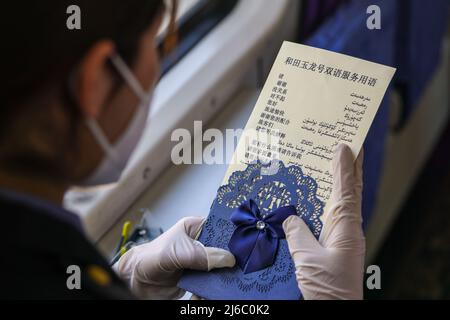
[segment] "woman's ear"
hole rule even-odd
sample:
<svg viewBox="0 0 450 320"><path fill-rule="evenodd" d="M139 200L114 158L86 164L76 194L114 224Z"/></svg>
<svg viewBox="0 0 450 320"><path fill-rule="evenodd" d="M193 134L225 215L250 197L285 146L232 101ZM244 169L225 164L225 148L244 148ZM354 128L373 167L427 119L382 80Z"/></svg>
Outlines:
<svg viewBox="0 0 450 320"><path fill-rule="evenodd" d="M110 95L114 84L114 82L110 68L108 66L108 60L115 51L115 47L112 41L104 40L97 42L90 48L81 61L77 81L77 89L79 105L81 113L86 117L97 119L101 113L106 101Z"/></svg>

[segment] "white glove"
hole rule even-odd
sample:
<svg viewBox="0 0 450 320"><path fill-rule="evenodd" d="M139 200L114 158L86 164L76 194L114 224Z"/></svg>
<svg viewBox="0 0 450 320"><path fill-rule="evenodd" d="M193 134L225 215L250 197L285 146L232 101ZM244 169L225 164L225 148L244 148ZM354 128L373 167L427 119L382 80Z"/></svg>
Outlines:
<svg viewBox="0 0 450 320"><path fill-rule="evenodd" d="M113 267L121 278L128 283L131 290L136 296L145 299L176 299L183 296L184 291L176 287L177 283L181 276L183 269L189 269L207 271L215 268L234 267L235 259L233 255L227 251L217 248L209 248L194 239L198 236L203 225L205 219L192 217L182 219L174 226L155 240L146 244L132 248Z"/></svg>
<svg viewBox="0 0 450 320"><path fill-rule="evenodd" d="M283 224L290 252L296 267L296 276L299 287L305 299L363 299L363 280L365 253L365 239L362 228L361 206L362 190L362 170L363 158L362 151L355 164L350 148L345 145L339 145L335 151L332 164L333 182L333 189L330 201L330 206L325 219L322 231L318 242L302 219L296 216L289 217Z"/></svg>

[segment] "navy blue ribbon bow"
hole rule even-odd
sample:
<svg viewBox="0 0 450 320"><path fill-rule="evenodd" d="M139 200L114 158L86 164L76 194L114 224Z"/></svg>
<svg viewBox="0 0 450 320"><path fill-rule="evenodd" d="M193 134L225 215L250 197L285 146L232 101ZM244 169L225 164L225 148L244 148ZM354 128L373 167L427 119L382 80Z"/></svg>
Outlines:
<svg viewBox="0 0 450 320"><path fill-rule="evenodd" d="M279 208L266 215L262 216L259 208L253 199L249 199L231 214L231 221L237 226L229 242L228 247L235 257L238 265L246 274L261 270L273 265L279 245L279 240L285 237L282 224L289 216L297 214L295 206L288 206Z"/></svg>

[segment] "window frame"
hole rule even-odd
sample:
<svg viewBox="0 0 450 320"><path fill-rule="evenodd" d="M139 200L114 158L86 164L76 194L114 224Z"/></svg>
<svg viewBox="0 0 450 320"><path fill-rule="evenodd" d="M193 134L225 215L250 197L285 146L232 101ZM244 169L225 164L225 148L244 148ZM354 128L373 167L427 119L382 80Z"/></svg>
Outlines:
<svg viewBox="0 0 450 320"><path fill-rule="evenodd" d="M178 27L178 43L173 53L168 56L163 56L163 51L164 41L167 35L164 31L159 37L158 42L158 47L161 57L161 76L163 76L168 72L181 60L212 30L235 8L239 0L199 0L196 4L181 16L177 21Z"/></svg>

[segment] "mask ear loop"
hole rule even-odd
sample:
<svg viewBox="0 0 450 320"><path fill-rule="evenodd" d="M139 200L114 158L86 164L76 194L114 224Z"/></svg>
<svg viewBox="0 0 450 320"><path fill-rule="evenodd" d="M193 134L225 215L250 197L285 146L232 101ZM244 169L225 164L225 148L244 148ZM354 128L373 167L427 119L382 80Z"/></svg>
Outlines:
<svg viewBox="0 0 450 320"><path fill-rule="evenodd" d="M111 63L113 64L119 73L132 90L141 101L147 101L147 93L143 89L141 85L137 79L123 60L116 52L110 58ZM85 120L86 124L94 136L101 147L108 155L117 165L119 162L119 158L115 150L107 137L104 132L100 127L97 121L90 117Z"/></svg>
<svg viewBox="0 0 450 320"><path fill-rule="evenodd" d="M111 62L125 81L130 87L136 95L141 101L145 101L148 95L130 69L121 57L115 52L110 58Z"/></svg>
<svg viewBox="0 0 450 320"><path fill-rule="evenodd" d="M119 158L116 152L109 141L104 132L100 127L97 122L94 118L89 117L85 119L85 121L86 125L94 136L97 142L101 147L108 155L117 166L119 162L118 160Z"/></svg>

